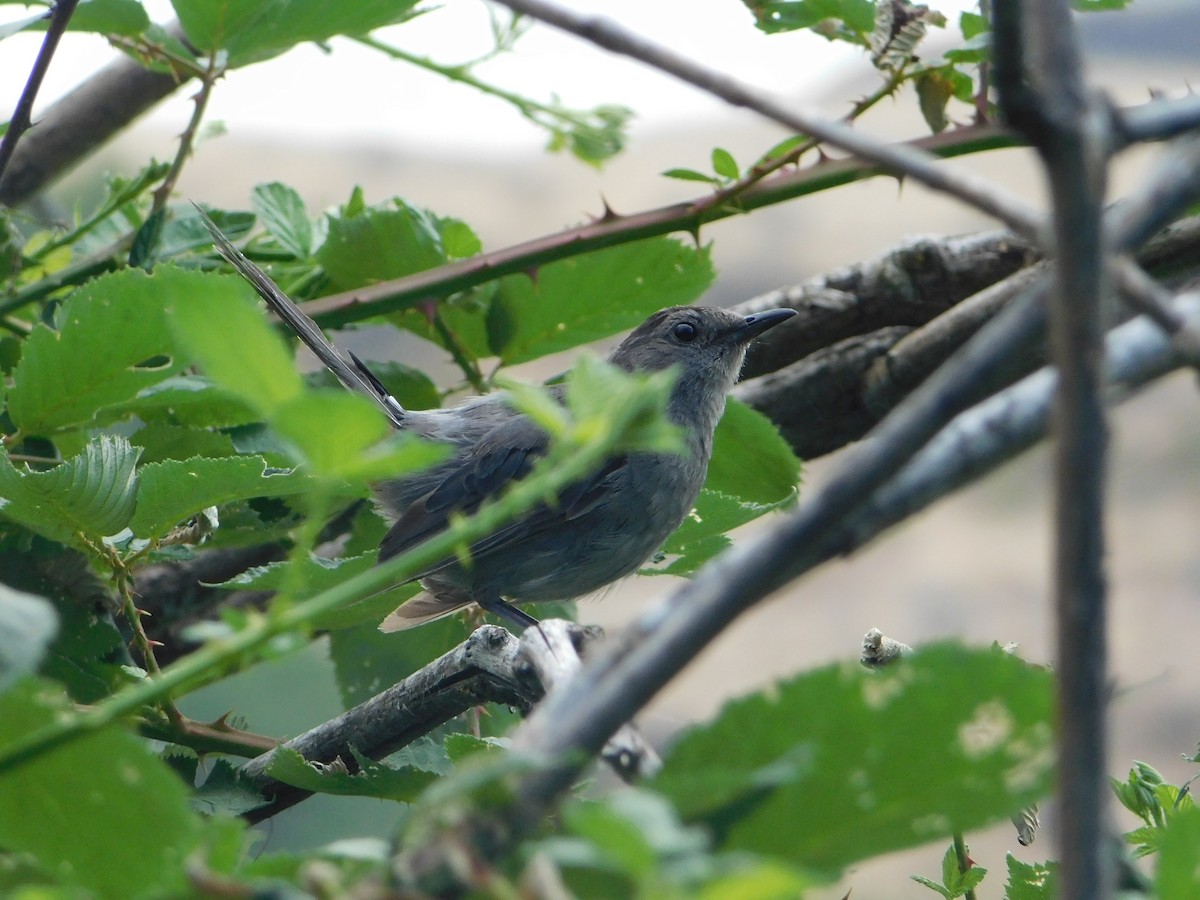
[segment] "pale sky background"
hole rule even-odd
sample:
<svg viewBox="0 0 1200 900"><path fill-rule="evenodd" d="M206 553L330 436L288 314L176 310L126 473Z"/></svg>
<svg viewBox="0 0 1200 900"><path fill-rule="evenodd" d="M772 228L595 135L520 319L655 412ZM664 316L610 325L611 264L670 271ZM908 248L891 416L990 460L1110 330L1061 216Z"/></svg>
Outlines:
<svg viewBox="0 0 1200 900"><path fill-rule="evenodd" d="M332 59L314 45L302 46L266 66L253 66L229 74L212 98L208 121L221 120L242 135L287 132L314 142L385 137L398 143L456 147L485 133L489 150L498 153L530 151L545 143L544 133L524 123L507 105L431 74L413 73L412 68L347 40L334 39ZM754 84L803 100L816 96L829 77L869 65L857 49L804 33L767 36L754 29L750 14L738 0L566 0L562 5L611 17L631 29ZM554 29L538 25L519 42L517 52L486 63L476 74L506 88L544 100L554 91L573 108L613 102L634 108L641 122L664 128L714 112L724 104L639 64L607 53ZM491 47L486 5L478 0L450 0L431 14L377 34L401 47L450 64L471 59ZM70 34L66 38L48 74L38 105L44 106L111 59L114 51L100 37ZM41 35L19 34L0 43L0 111L10 112L38 47ZM190 113L185 95L162 104L150 120L177 131ZM175 17L169 1L146 0L151 19L163 24ZM955 22L958 11L975 6L966 0L937 3ZM0 23L25 16L24 6L2 6Z"/></svg>

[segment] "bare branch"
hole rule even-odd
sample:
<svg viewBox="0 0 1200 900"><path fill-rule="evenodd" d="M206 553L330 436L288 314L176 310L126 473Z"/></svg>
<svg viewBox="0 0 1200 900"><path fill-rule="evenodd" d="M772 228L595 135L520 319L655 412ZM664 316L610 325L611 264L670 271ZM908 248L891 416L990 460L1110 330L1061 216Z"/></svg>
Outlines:
<svg viewBox="0 0 1200 900"><path fill-rule="evenodd" d="M1125 145L1140 142L1168 139L1200 127L1200 94L1193 93L1181 98L1156 100L1146 104L1116 111L1115 118L1115 129L1118 137Z"/></svg>
<svg viewBox="0 0 1200 900"><path fill-rule="evenodd" d="M1059 716L1060 890L1065 897L1108 898L1113 881L1105 846L1107 718L1106 591L1104 572L1104 487L1106 467L1107 429L1101 391L1102 304L1109 291L1103 233L1103 212L1109 155L1114 145L1109 107L1086 88L1068 0L1042 0L1036 3L996 0L996 59L1007 60L1000 98L1010 120L1036 146L1044 162L1053 204L1055 292L1050 314L1049 343L1060 378L1055 408L1058 439L1055 445L1055 578Z"/></svg>
<svg viewBox="0 0 1200 900"><path fill-rule="evenodd" d="M24 140L0 183L0 204L12 206L23 202L103 144L153 106L174 92L179 83L173 75L150 71L125 58L120 58L97 72L49 108Z"/></svg>
<svg viewBox="0 0 1200 900"><path fill-rule="evenodd" d="M68 23L76 8L79 0L59 0L53 6L49 14L49 22L42 44L24 88L11 117L8 127L0 141L0 181L13 156L20 138L32 125L31 117L35 100L55 52Z"/></svg>

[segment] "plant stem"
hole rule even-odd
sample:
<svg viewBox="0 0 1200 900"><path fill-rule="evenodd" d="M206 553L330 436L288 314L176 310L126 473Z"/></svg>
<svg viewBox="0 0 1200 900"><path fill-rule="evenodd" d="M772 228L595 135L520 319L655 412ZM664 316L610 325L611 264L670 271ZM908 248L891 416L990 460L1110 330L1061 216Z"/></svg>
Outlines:
<svg viewBox="0 0 1200 900"><path fill-rule="evenodd" d="M969 857L963 836L961 832L955 832L952 837L954 850L958 861L958 865L960 873L965 874L971 867L972 863ZM977 900L976 894L974 888L969 888L964 895L965 900Z"/></svg>

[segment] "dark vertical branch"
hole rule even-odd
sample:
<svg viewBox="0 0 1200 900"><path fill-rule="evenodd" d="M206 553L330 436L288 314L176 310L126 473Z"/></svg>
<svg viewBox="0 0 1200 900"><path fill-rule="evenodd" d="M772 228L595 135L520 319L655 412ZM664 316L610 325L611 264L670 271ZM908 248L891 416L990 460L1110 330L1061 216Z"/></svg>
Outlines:
<svg viewBox="0 0 1200 900"><path fill-rule="evenodd" d="M6 132L0 142L0 178L14 153L17 142L25 131L31 127L33 105L57 47L79 0L59 0L51 10L46 34L24 89L15 108Z"/></svg>
<svg viewBox="0 0 1200 900"><path fill-rule="evenodd" d="M1104 849L1106 794L1106 622L1103 515L1107 430L1101 398L1102 302L1108 290L1101 223L1111 128L1107 107L1084 87L1068 0L1039 0L1020 8L1017 0L996 2L997 75L1001 78L1002 108L1038 149L1043 159L1052 196L1056 291L1050 314L1050 346L1060 377L1055 409L1055 578L1060 735L1059 776L1061 867L1060 891L1063 898L1105 898L1111 895L1112 880ZM1014 66L1024 60L1026 72Z"/></svg>

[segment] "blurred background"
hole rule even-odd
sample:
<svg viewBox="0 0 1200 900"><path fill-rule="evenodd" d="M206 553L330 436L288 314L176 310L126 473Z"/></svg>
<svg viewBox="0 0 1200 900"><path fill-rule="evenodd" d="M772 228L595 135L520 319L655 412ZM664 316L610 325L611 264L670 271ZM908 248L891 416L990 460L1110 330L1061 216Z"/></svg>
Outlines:
<svg viewBox="0 0 1200 900"><path fill-rule="evenodd" d="M469 222L490 250L552 232L611 208L630 212L703 194L704 187L661 177L671 166L707 170L712 147L725 147L745 166L785 136L778 128L632 63L539 25L519 42L516 52L487 62L475 74L512 91L581 108L612 102L635 110L626 152L597 171L564 154L544 153L546 136L501 102L345 40L298 49L279 61L230 73L213 95L206 131L178 187L181 198L246 209L253 185L279 180L299 189L312 213L345 200L358 184L371 203L393 196ZM661 695L642 718L647 732L662 741L687 723L711 716L725 700L816 665L857 658L862 633L873 627L913 645L950 636L976 644L1016 641L1030 660L1054 664L1049 587L1049 457L1041 448L903 526L854 557L827 566L744 617ZM1200 411L1194 374L1179 373L1124 405L1114 417L1110 523L1111 647L1114 695L1110 771L1122 776L1135 758L1149 762L1178 784L1197 771L1180 757L1195 752L1200 730ZM879 178L706 227L719 277L706 302L726 305L883 252L910 235L961 233L993 227L979 215L911 184ZM563 4L595 11L726 72L834 117L877 86L877 74L857 52L805 33L763 36L736 0L598 0ZM1177 94L1200 82L1200 7L1192 0L1141 0L1123 13L1092 13L1080 19L1092 80L1123 103L1139 102L1158 92ZM320 644L206 690L189 701L189 714L212 718L234 708L254 731L286 737L341 711L331 666ZM104 172L130 173L148 157L169 158L192 109L185 89L57 185L53 193L66 209L97 192ZM266 825L269 850L306 847L334 828L344 836L384 834L395 810L375 801L318 797ZM480 3L459 1L384 35L396 45L448 64L471 59L490 48L487 9ZM943 846L933 846L874 860L818 896L929 897L907 874L937 875ZM974 859L993 870L979 896L1001 897L1005 851L1031 862L1053 856L1053 808L1042 811L1046 829L1032 848L1020 848L1008 824L968 838ZM669 592L666 579L630 579L580 607L580 618L616 630ZM43 92L42 107L115 55L100 39L71 35L56 57ZM1040 203L1044 185L1027 151L1002 151L954 161ZM38 46L36 37L16 36L0 49L0 115L8 117ZM908 138L927 133L912 96L878 105L860 126L881 137ZM1114 199L1131 188L1157 154L1152 147L1123 157L1111 188ZM452 375L435 349L406 337L396 351L407 361ZM836 455L807 464L800 503L840 464ZM174 18L168 2L146 3L158 23ZM954 23L969 3L936 4ZM247 698L271 697L260 709L247 706Z"/></svg>

